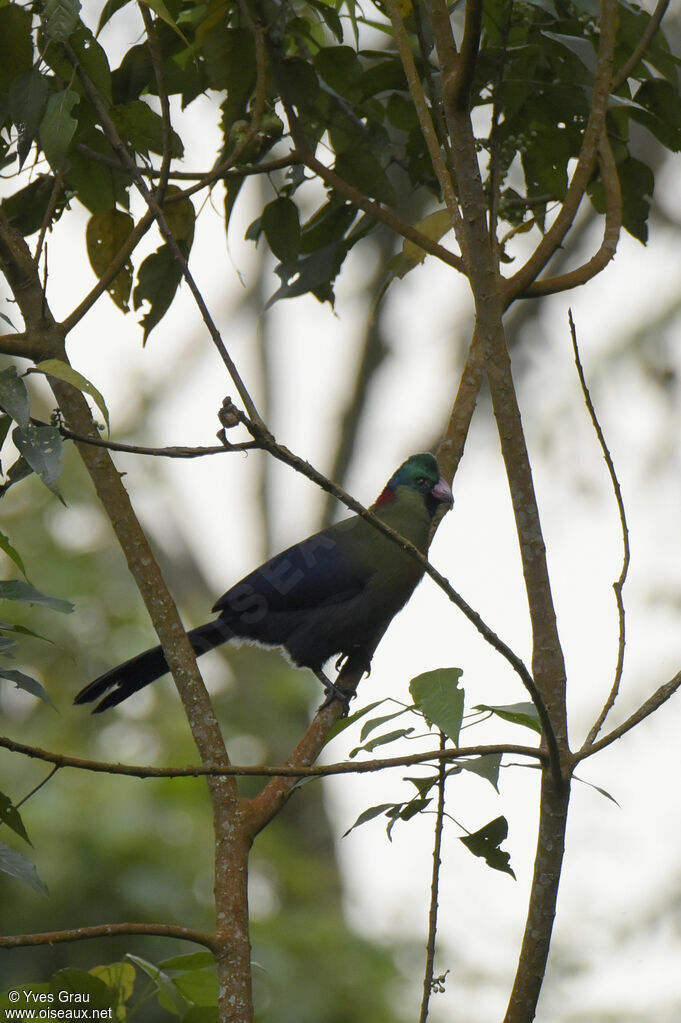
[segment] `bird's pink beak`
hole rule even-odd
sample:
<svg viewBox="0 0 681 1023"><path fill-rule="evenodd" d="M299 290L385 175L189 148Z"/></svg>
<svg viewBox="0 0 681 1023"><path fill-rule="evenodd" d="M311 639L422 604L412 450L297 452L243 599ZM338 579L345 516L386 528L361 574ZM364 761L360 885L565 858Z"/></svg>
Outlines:
<svg viewBox="0 0 681 1023"><path fill-rule="evenodd" d="M445 503L453 504L453 495L450 487L446 480L441 476L438 481L432 489L431 494L439 501Z"/></svg>

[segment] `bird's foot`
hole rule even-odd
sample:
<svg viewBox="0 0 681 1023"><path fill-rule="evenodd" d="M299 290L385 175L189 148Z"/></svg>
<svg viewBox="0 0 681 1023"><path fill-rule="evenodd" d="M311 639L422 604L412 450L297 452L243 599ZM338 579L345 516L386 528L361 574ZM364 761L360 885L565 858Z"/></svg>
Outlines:
<svg viewBox="0 0 681 1023"><path fill-rule="evenodd" d="M326 699L322 705L322 709L330 705L334 700L338 700L343 707L343 713L346 717L349 711L350 700L356 696L356 693L346 692L332 682L322 671L314 672L323 686L326 694Z"/></svg>

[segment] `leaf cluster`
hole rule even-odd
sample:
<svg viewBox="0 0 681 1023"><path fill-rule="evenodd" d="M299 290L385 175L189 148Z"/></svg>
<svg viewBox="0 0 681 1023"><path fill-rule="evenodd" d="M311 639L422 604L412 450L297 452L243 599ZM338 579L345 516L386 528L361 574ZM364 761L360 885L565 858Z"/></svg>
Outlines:
<svg viewBox="0 0 681 1023"><path fill-rule="evenodd" d="M78 0L59 0L35 8L10 2L0 7L0 165L17 183L0 205L10 222L26 237L49 228L75 200L90 212L85 242L92 267L121 311L147 309L142 319L145 339L169 309L183 275L167 239L136 268L131 259L137 241L130 197L140 174L152 187L184 258L191 253L196 213L190 195L222 182L226 231L244 183L273 148L280 164L268 175L274 194L247 233L256 242L263 236L276 259L280 285L270 301L310 294L333 304L335 279L352 247L374 230L380 219L357 208L355 193L390 211L408 201L428 215L444 213L440 190L390 28L382 12L364 12L351 0L344 3L260 1L251 13L244 5L178 0L148 5L155 13L154 38L142 37L114 68L99 35L113 18L134 16L132 0L105 3L98 25L90 27ZM501 259L512 259L506 245L515 234L544 225L566 193L570 164L579 154L592 96L598 39L592 0L492 0L484 5L481 43L472 83L471 104L479 110L477 139L490 215L498 228ZM635 143L641 127L669 150L681 150L681 107L677 59L659 31L641 60L620 83L610 102L607 125L622 196L624 228L645 242L653 181L652 167ZM184 141L163 109L164 98L177 96L183 108L206 94L219 102L222 142L213 168L182 171L195 185L167 187L167 176L184 153ZM446 155L441 73L425 12L417 5L402 12L432 117ZM615 61L624 64L650 23L650 15L637 4L621 0ZM322 195L310 193L304 160L320 160L335 176ZM605 188L597 170L587 192L598 213L606 210ZM412 254L395 269L400 276L421 261Z"/></svg>

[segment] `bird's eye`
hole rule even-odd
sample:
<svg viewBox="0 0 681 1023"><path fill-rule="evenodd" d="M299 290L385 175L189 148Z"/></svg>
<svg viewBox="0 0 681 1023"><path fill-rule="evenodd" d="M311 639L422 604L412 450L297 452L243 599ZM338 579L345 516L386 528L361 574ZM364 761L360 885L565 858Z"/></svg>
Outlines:
<svg viewBox="0 0 681 1023"><path fill-rule="evenodd" d="M428 481L424 476L420 476L416 478L415 482L417 486L422 486L427 485Z"/></svg>

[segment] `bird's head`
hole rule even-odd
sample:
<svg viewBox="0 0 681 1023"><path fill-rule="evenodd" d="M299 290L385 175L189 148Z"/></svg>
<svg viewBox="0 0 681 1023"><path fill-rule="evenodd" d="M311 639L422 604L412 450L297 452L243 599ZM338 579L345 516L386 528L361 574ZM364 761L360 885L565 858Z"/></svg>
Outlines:
<svg viewBox="0 0 681 1023"><path fill-rule="evenodd" d="M453 498L450 486L442 476L435 456L429 453L419 453L408 458L393 475L376 502L376 506L381 507L389 504L396 498L399 488L403 487L422 495L430 514L434 514L436 508L442 503L453 504Z"/></svg>

